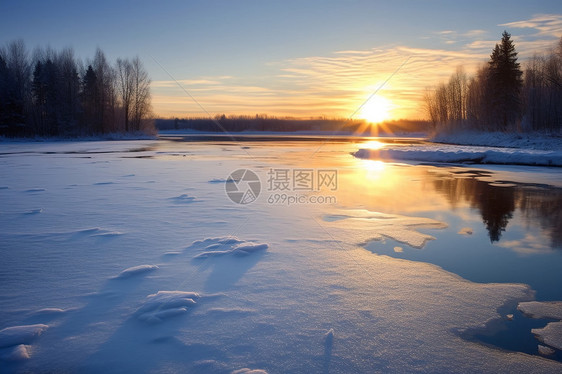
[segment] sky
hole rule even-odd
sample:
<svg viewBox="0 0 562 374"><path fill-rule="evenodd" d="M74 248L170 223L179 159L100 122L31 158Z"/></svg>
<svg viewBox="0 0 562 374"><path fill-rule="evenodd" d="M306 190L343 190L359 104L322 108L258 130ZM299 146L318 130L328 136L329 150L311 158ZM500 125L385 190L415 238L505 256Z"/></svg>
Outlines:
<svg viewBox="0 0 562 374"><path fill-rule="evenodd" d="M521 61L554 46L562 34L562 2L558 1L409 1L317 0L161 1L50 1L0 0L0 47L15 39L23 39L31 52L35 47L72 48L85 65L99 46L111 62L120 57L140 57L152 80L153 111L159 117L187 117L223 114L266 114L274 116L364 118L377 119L424 118L423 97L426 89L445 81L461 65L469 74L486 61L504 29L511 33Z"/></svg>

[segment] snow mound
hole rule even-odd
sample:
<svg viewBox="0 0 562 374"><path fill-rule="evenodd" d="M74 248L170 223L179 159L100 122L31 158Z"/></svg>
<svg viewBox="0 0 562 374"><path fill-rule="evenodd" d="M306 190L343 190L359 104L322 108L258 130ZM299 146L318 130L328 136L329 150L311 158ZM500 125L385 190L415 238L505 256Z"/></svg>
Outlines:
<svg viewBox="0 0 562 374"><path fill-rule="evenodd" d="M194 241L189 248L201 249L203 251L193 258L204 258L227 255L245 256L257 252L267 250L270 246L265 243L259 244L249 241L240 240L236 237L219 237L215 238L208 238L201 241Z"/></svg>
<svg viewBox="0 0 562 374"><path fill-rule="evenodd" d="M519 310L528 317L540 319L544 318L548 318L553 319L562 320L562 301L547 302L531 301L529 302L523 302L519 303L517 309Z"/></svg>
<svg viewBox="0 0 562 374"><path fill-rule="evenodd" d="M386 237L407 245L414 248L420 249L424 247L427 241L436 239L433 236L416 231L415 228L422 228L443 229L447 227L447 224L436 220L420 217L413 217L391 214L387 214L365 210L347 210L332 216L324 217L325 222L322 226L327 226L328 232L333 239L349 240L350 236L350 232L354 233L353 237L356 243L362 245L373 240L381 240Z"/></svg>
<svg viewBox="0 0 562 374"><path fill-rule="evenodd" d="M505 164L539 166L562 166L562 151L540 151L528 149L502 148L479 147L444 145L411 145L413 146L391 147L376 150L364 148L352 153L355 157L363 159L404 160L441 163L462 163L485 164Z"/></svg>
<svg viewBox="0 0 562 374"><path fill-rule="evenodd" d="M124 270L117 276L115 277L120 279L127 278L138 275L150 272L155 270L159 268L157 265L140 265L132 267L131 267Z"/></svg>
<svg viewBox="0 0 562 374"><path fill-rule="evenodd" d="M113 237L123 235L123 233L117 231L113 231L104 229L97 227L92 228L84 229L74 232L74 234L87 235L85 236L96 237Z"/></svg>
<svg viewBox="0 0 562 374"><path fill-rule="evenodd" d="M544 328L538 329L532 329L531 331L541 342L562 351L562 321L558 322L552 322L547 324Z"/></svg>
<svg viewBox="0 0 562 374"><path fill-rule="evenodd" d="M267 374L267 372L265 370L257 369L241 368L243 369L236 370L231 372L231 374Z"/></svg>
<svg viewBox="0 0 562 374"><path fill-rule="evenodd" d="M196 198L192 196L190 196L186 194L181 194L181 195L174 197L173 197L169 199L176 203L190 203L194 202Z"/></svg>
<svg viewBox="0 0 562 374"><path fill-rule="evenodd" d="M25 325L9 327L2 330L0 330L0 348L9 347L24 344L29 344L44 332L49 326L42 324L36 324L32 325Z"/></svg>
<svg viewBox="0 0 562 374"><path fill-rule="evenodd" d="M30 354L28 350L29 346L22 344L20 344L15 346L7 348L0 349L0 360L5 361L21 361L26 360L30 358Z"/></svg>
<svg viewBox="0 0 562 374"><path fill-rule="evenodd" d="M159 291L155 294L148 295L145 302L136 312L137 318L141 321L152 324L162 322L162 321L171 317L186 313L190 308L194 306L199 298L199 294L193 292L177 291Z"/></svg>

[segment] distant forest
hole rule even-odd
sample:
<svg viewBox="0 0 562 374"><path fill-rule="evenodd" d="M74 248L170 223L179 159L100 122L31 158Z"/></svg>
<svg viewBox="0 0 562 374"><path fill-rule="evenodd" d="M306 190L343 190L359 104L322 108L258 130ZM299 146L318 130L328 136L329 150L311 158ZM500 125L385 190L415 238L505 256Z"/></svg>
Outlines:
<svg viewBox="0 0 562 374"><path fill-rule="evenodd" d="M449 81L427 91L425 99L427 111L432 124L438 132L465 130L492 131L535 131L558 133L562 132L562 37L555 48L541 55L537 54L526 63L523 70L517 59L517 53L510 34L504 31L501 41L493 50L488 63L480 67L476 74L470 78L461 67L450 77Z"/></svg>
<svg viewBox="0 0 562 374"><path fill-rule="evenodd" d="M111 65L100 48L96 52L94 58L83 63L75 58L73 50L69 48L58 51L48 48L37 48L30 55L21 39L9 43L0 49L0 136L18 137L23 136L59 136L64 137L87 136L114 133L154 132L151 108L150 79L139 58L129 59L119 59Z"/></svg>
<svg viewBox="0 0 562 374"><path fill-rule="evenodd" d="M158 130L190 129L195 131L218 132L227 131L231 132L254 131L288 132L305 131L314 131L360 133L371 134L371 129L365 120L322 118L324 117L302 119L289 117L281 118L264 115L246 116L234 116L218 115L214 118L157 119L155 123ZM388 121L378 125L375 129L381 134L389 134L418 133L427 132L430 126L429 122L416 120L398 120L396 121Z"/></svg>

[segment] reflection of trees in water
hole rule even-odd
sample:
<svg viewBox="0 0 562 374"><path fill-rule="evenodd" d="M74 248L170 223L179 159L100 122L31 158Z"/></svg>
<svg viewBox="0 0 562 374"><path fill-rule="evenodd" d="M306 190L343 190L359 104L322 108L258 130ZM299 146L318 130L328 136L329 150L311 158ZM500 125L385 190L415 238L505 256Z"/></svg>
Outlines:
<svg viewBox="0 0 562 374"><path fill-rule="evenodd" d="M542 187L533 185L519 184L511 184L507 186L491 185L475 178L481 173L471 171L470 174L463 172L456 176L448 176L438 177L433 180L433 185L438 192L443 193L453 208L460 202L468 202L470 206L479 210L492 242L499 241L503 232L516 209L520 209L528 225L538 225L550 236L552 248L562 248L562 189Z"/></svg>

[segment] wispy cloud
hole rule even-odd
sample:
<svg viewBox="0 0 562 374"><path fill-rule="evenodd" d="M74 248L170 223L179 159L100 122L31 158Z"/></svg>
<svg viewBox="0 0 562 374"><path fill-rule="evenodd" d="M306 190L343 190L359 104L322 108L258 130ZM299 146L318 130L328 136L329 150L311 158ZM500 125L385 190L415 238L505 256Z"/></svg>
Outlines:
<svg viewBox="0 0 562 374"><path fill-rule="evenodd" d="M511 28L527 28L536 30L535 36L549 36L558 38L562 36L562 15L558 14L540 14L532 17L531 19L518 21L501 24L498 26L503 26Z"/></svg>
<svg viewBox="0 0 562 374"><path fill-rule="evenodd" d="M444 30L435 32L431 38L441 42L430 48L413 47L409 45L384 45L373 48L335 51L330 54L273 61L265 65L267 72L259 76L238 77L230 75L210 77L182 77L181 83L210 113L243 114L268 113L277 115L314 116L320 115L346 117L350 115L409 57L408 63L378 93L391 101L394 107L392 115L396 118L423 118L423 96L426 89L447 80L458 66L464 66L466 71L470 73L478 66L488 60L493 46L499 42L500 35L493 35L487 30L473 29L463 32ZM523 59L554 45L554 41L562 31L562 15L536 15L527 20L506 23L499 25L508 28L528 28L532 32L513 36L519 56ZM174 81L153 81L154 105L157 112L181 115L199 115L200 109L186 97Z"/></svg>

